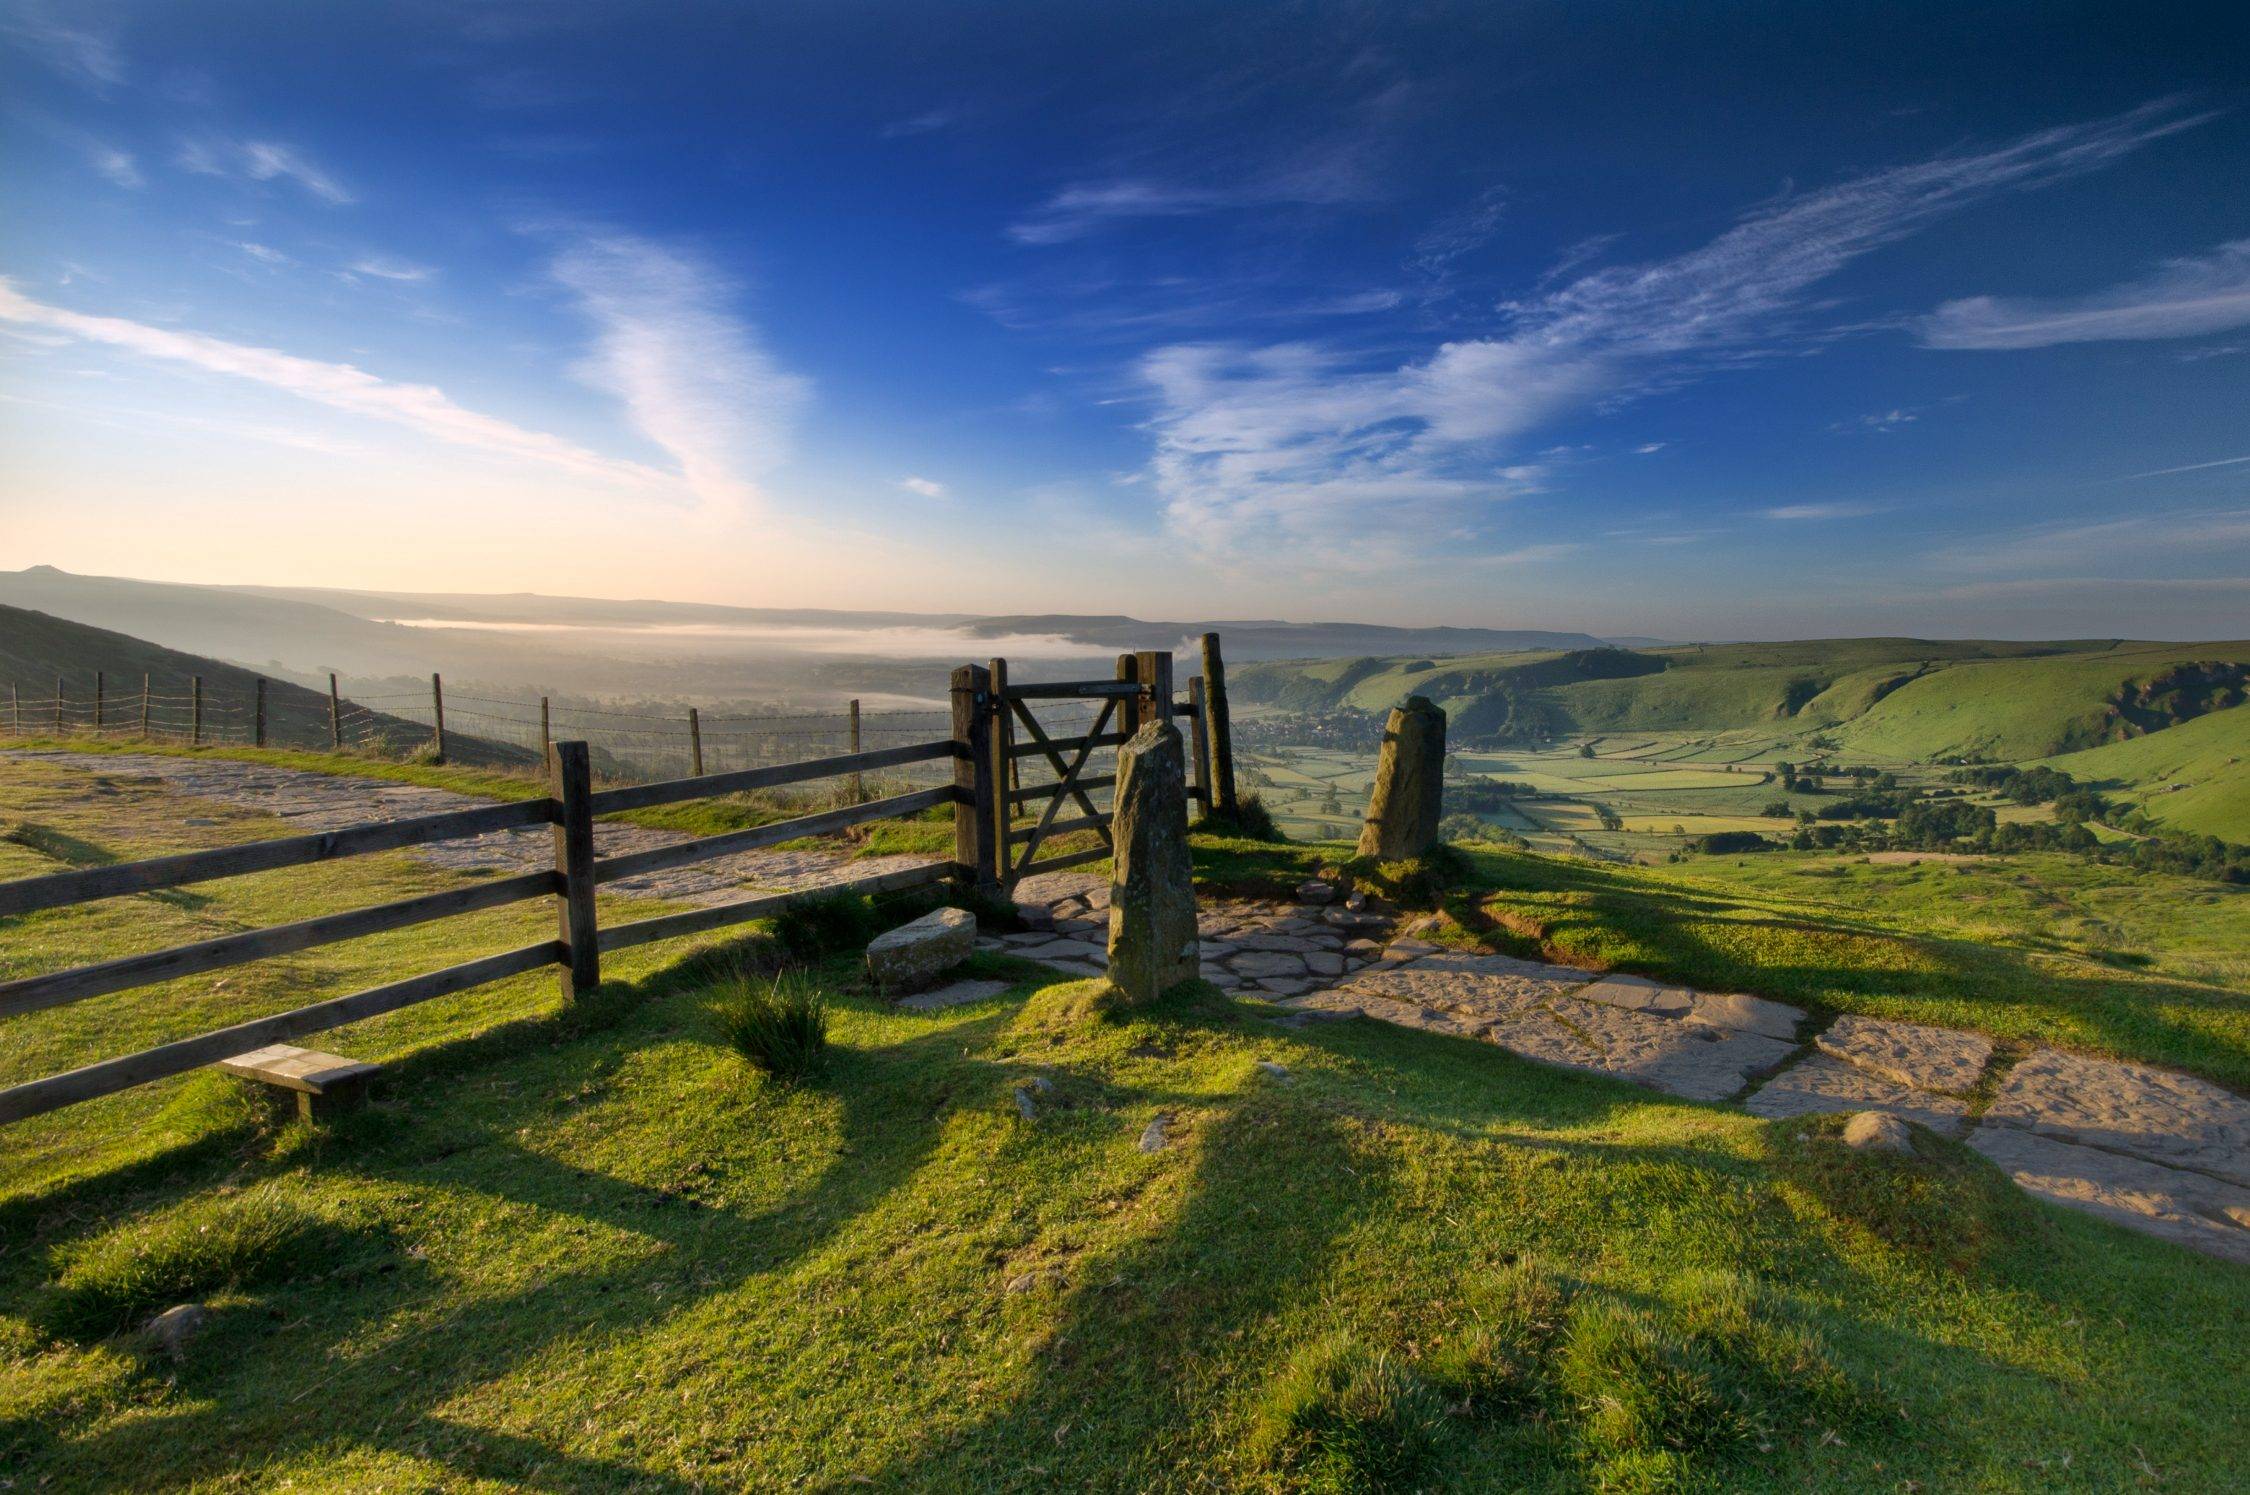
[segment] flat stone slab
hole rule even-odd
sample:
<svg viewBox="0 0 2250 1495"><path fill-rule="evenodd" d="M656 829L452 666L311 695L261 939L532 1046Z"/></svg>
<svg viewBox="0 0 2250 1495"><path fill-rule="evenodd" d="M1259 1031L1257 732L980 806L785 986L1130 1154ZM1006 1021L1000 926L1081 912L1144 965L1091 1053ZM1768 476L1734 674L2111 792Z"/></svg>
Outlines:
<svg viewBox="0 0 2250 1495"><path fill-rule="evenodd" d="M2169 1168L2140 1159L2059 1140L2014 1126L1986 1124L1978 1127L1968 1142L2033 1195L2226 1260L2250 1265L2250 1190L2186 1169Z"/></svg>
<svg viewBox="0 0 2250 1495"><path fill-rule="evenodd" d="M904 1010L931 1011L990 999L1007 991L1011 983L986 979L965 979L902 999L897 1005Z"/></svg>
<svg viewBox="0 0 2250 1495"><path fill-rule="evenodd" d="M1330 989L1284 1001L1280 1005L1304 1013L1340 1017L1363 1016L1405 1028L1467 1038L1481 1037L1485 1024L1436 1009L1371 993Z"/></svg>
<svg viewBox="0 0 2250 1495"><path fill-rule="evenodd" d="M1723 1100L1736 1094L1752 1076L1774 1067L1796 1050L1793 1042L1694 1021L1662 1017L1562 996L1548 1005L1599 1055L1592 1068L1675 1095L1698 1100Z"/></svg>
<svg viewBox="0 0 2250 1495"><path fill-rule="evenodd" d="M1495 955L1471 955L1447 951L1393 964L1377 964L1350 978L1343 988L1421 1005L1454 1010L1491 1020L1513 1015L1548 998L1568 993L1586 984L1587 972Z"/></svg>
<svg viewBox="0 0 2250 1495"><path fill-rule="evenodd" d="M2134 1156L2169 1167L2197 1170L2242 1187L2250 1187L2250 1102L2203 1080L2141 1065L2041 1049L2024 1059L2006 1076L1982 1120L1988 1125L2008 1126Z"/></svg>
<svg viewBox="0 0 2250 1495"><path fill-rule="evenodd" d="M1806 1016L1802 1010L1789 1005L1744 994L1712 994L1695 992L1687 1021L1794 1044L1798 1028Z"/></svg>
<svg viewBox="0 0 2250 1495"><path fill-rule="evenodd" d="M1980 1034L1853 1015L1842 1016L1815 1041L1822 1052L1903 1087L1963 1095L1975 1086L1993 1050L1992 1040Z"/></svg>
<svg viewBox="0 0 2250 1495"><path fill-rule="evenodd" d="M1016 953L1031 959L1046 961L1067 960L1090 961L1102 964L1107 962L1106 946L1092 941L1072 939L1050 939L1040 943L1020 947Z"/></svg>
<svg viewBox="0 0 2250 1495"><path fill-rule="evenodd" d="M872 983L885 994L894 995L918 991L931 985L943 972L967 959L975 947L976 919L968 910L942 907L878 936L865 947L866 966Z"/></svg>
<svg viewBox="0 0 2250 1495"><path fill-rule="evenodd" d="M1673 1017L1685 1016L1692 1008L1696 994L1688 988L1666 985L1643 977L1628 975L1608 975L1582 988L1577 994L1584 1000L1595 1001L1626 1009Z"/></svg>
<svg viewBox="0 0 2250 1495"><path fill-rule="evenodd" d="M1772 1118L1879 1110L1949 1136L1957 1136L1966 1124L1967 1103L1957 1097L1916 1090L1823 1053L1811 1056L1764 1084L1744 1101L1745 1109L1756 1115Z"/></svg>

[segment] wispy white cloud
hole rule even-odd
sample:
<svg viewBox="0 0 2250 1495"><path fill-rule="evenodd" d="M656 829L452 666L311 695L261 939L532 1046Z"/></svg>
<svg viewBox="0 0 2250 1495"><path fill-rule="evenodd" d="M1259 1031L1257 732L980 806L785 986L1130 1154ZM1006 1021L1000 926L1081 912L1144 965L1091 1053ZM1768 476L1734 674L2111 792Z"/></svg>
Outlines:
<svg viewBox="0 0 2250 1495"><path fill-rule="evenodd" d="M1665 449L1670 443L1663 441L1652 441L1639 444L1632 449L1636 455L1652 455Z"/></svg>
<svg viewBox="0 0 2250 1495"><path fill-rule="evenodd" d="M2091 341L2167 339L2200 336L2250 324L2250 238L2222 244L2208 255L2167 260L2150 275L2082 297L2046 300L1976 297L1947 302L1917 324L1921 343L1932 348L1972 350L2015 350Z"/></svg>
<svg viewBox="0 0 2250 1495"><path fill-rule="evenodd" d="M84 314L37 301L0 276L0 321L110 347L135 355L247 380L330 408L399 425L448 444L562 469L590 479L635 484L669 484L664 474L643 465L609 458L552 435L534 431L460 407L435 386L387 380L349 364L322 361L116 317Z"/></svg>
<svg viewBox="0 0 2250 1495"><path fill-rule="evenodd" d="M1929 554L1927 561L1934 570L1977 573L2069 570L2073 575L2094 566L2128 571L2131 563L2156 564L2175 580L2191 560L2197 566L2231 564L2250 558L2250 508L2236 507L2137 514L2119 519L2041 524L1999 533L1971 536Z"/></svg>
<svg viewBox="0 0 2250 1495"><path fill-rule="evenodd" d="M138 189L145 185L145 179L131 153L110 146L96 145L91 149L91 161L96 172L114 185L128 189Z"/></svg>
<svg viewBox="0 0 2250 1495"><path fill-rule="evenodd" d="M2127 481L2193 472L2250 463L2250 455L2233 457L2158 469L2145 472L2130 474L2119 481Z"/></svg>
<svg viewBox="0 0 2250 1495"><path fill-rule="evenodd" d="M1779 521L1806 521L1829 520L1868 516L1881 511L1878 507L1852 503L1826 502L1784 505L1771 507L1761 511L1762 517Z"/></svg>
<svg viewBox="0 0 2250 1495"><path fill-rule="evenodd" d="M908 476L900 481L898 486L917 495L934 500L944 498L948 491L945 485L937 481L919 476Z"/></svg>
<svg viewBox="0 0 2250 1495"><path fill-rule="evenodd" d="M347 268L351 274L398 282L417 283L431 280L438 273L433 267L380 255L364 255L353 261Z"/></svg>
<svg viewBox="0 0 2250 1495"><path fill-rule="evenodd" d="M1304 149L1290 160L1226 179L1197 180L1131 175L1074 183L1055 192L1046 202L1008 227L1009 237L1025 245L1049 246L1081 239L1118 223L1139 219L1190 217L1256 208L1346 205L1374 200L1382 191L1375 167L1375 141L1360 131L1348 131Z"/></svg>
<svg viewBox="0 0 2250 1495"><path fill-rule="evenodd" d="M347 205L357 200L349 190L295 147L271 141L234 140L212 137L184 142L175 160L182 169L195 173L262 182L285 181L330 205Z"/></svg>
<svg viewBox="0 0 2250 1495"><path fill-rule="evenodd" d="M1559 417L1771 350L1798 328L1809 289L1859 258L1996 193L2035 189L2109 165L2150 142L2200 122L2173 101L2159 101L2115 117L2037 132L1986 150L1954 152L1764 204L1707 244L1668 260L1596 269L1556 282L1504 307L1504 331L1446 343L1404 365L1371 367L1338 348L1303 342L1267 347L1197 344L1158 348L1139 364L1154 407L1147 425L1156 443L1150 466L1174 528L1202 543L1228 547L1286 526L1292 514L1350 546L1356 533L1412 527L1436 511L1509 497L1521 488L1506 477L1507 445Z"/></svg>
<svg viewBox="0 0 2250 1495"><path fill-rule="evenodd" d="M684 483L708 514L735 513L757 499L756 482L787 459L793 428L812 391L809 381L784 369L765 349L755 329L729 308L734 288L710 267L689 254L621 232L583 234L555 257L551 271L595 328L594 350L575 370L584 380L620 399L634 428L678 463Z"/></svg>
<svg viewBox="0 0 2250 1495"><path fill-rule="evenodd" d="M888 124L879 131L880 137L888 139L908 138L941 132L956 127L971 118L971 111L962 107L950 106L932 109Z"/></svg>
<svg viewBox="0 0 2250 1495"><path fill-rule="evenodd" d="M113 34L94 29L81 20L65 21L57 18L51 7L28 0L0 16L0 36L37 57L57 73L96 90L122 83L126 77L125 59Z"/></svg>
<svg viewBox="0 0 2250 1495"><path fill-rule="evenodd" d="M1902 408L1893 408L1859 416L1850 420L1836 422L1829 427L1831 431L1848 434L1894 432L1920 419L1918 411Z"/></svg>

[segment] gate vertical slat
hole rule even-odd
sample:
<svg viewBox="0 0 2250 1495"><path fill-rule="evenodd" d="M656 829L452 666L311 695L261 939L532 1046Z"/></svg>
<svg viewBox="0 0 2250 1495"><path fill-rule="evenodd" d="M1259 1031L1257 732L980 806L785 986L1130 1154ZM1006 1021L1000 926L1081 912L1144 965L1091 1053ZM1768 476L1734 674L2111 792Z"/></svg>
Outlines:
<svg viewBox="0 0 2250 1495"><path fill-rule="evenodd" d="M950 682L952 736L956 746L955 784L962 794L955 806L955 860L959 875L979 893L996 894L1001 888L991 832L995 813L991 750L993 705L989 671L984 665L962 665L953 671Z"/></svg>
<svg viewBox="0 0 2250 1495"><path fill-rule="evenodd" d="M1008 694L1008 667L1006 659L994 656L987 665L991 728L988 750L993 785L991 830L997 874L1003 886L1012 888L1016 878L1016 865L1009 840L1015 811L1008 790L1015 781L1010 750L1014 739L1013 723Z"/></svg>

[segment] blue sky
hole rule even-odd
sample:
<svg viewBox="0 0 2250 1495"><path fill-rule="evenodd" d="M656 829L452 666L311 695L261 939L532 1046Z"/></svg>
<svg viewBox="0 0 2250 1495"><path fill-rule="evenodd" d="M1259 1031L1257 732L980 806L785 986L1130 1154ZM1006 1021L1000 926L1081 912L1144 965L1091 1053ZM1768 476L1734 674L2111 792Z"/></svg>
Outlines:
<svg viewBox="0 0 2250 1495"><path fill-rule="evenodd" d="M1859 633L2236 636L2250 631L2250 37L2238 6L1437 6L1063 5L1 4L0 562L179 579L638 595L757 604L1448 622L1701 637Z"/></svg>

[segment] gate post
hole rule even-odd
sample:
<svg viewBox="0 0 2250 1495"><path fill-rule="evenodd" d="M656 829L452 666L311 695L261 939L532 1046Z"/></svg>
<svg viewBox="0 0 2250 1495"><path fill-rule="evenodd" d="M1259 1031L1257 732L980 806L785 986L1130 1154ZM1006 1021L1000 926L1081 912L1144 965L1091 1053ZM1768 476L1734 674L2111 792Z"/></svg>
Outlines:
<svg viewBox="0 0 2250 1495"><path fill-rule="evenodd" d="M1174 714L1172 656L1169 651L1140 651L1135 656L1135 677L1143 688L1144 708L1138 725L1170 722Z"/></svg>
<svg viewBox="0 0 2250 1495"><path fill-rule="evenodd" d="M1232 816L1238 807L1231 735L1231 722L1219 634L1211 632L1201 636L1205 704L1209 712L1210 773L1207 781L1215 797L1205 808Z"/></svg>
<svg viewBox="0 0 2250 1495"><path fill-rule="evenodd" d="M564 955L560 986L565 1001L573 1000L600 984L596 907L589 747L583 740L553 743L548 758L550 792L557 806L553 831L554 869L557 876L558 934Z"/></svg>
<svg viewBox="0 0 2250 1495"><path fill-rule="evenodd" d="M991 758L992 720L989 670L974 664L957 667L950 677L955 784L955 875L973 891L994 896L1001 891L993 842L995 784Z"/></svg>
<svg viewBox="0 0 2250 1495"><path fill-rule="evenodd" d="M1213 803L1210 779L1210 749L1208 727L1208 705L1203 676L1197 675L1188 679L1190 726L1189 798L1199 805L1199 817L1212 813Z"/></svg>
<svg viewBox="0 0 2250 1495"><path fill-rule="evenodd" d="M1137 733L1144 720L1140 693L1120 697L1119 704L1120 730L1128 741ZM1139 655L1125 652L1116 657L1115 678L1118 682L1134 683L1140 680L1138 669Z"/></svg>

